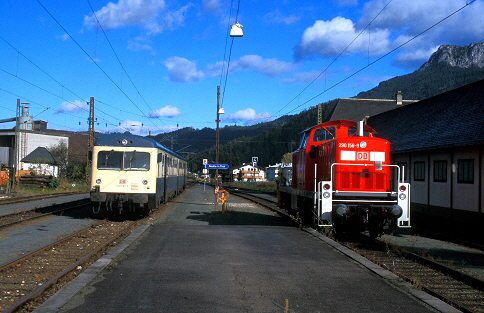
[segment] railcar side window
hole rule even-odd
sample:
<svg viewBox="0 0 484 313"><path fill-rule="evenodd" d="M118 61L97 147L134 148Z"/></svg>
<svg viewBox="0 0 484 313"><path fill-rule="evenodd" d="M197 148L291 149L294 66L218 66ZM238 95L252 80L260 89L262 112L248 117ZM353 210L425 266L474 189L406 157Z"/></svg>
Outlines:
<svg viewBox="0 0 484 313"><path fill-rule="evenodd" d="M336 132L334 127L328 127L326 128L320 128L315 130L313 137L313 141L315 142L319 142L327 140L332 140L335 138L335 134Z"/></svg>
<svg viewBox="0 0 484 313"><path fill-rule="evenodd" d="M149 153L145 152L135 152L137 151L129 152L115 151L99 151L98 156L97 168L103 170L121 170L144 171L148 171L150 167L150 157Z"/></svg>

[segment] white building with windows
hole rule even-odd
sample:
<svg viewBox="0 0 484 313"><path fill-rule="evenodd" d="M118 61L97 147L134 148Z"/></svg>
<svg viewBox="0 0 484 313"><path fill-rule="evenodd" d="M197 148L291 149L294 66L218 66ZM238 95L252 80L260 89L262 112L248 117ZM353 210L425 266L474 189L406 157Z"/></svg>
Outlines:
<svg viewBox="0 0 484 313"><path fill-rule="evenodd" d="M234 181L266 181L266 177L265 172L264 170L258 167L255 167L251 164L245 164L233 170L232 172L234 179Z"/></svg>

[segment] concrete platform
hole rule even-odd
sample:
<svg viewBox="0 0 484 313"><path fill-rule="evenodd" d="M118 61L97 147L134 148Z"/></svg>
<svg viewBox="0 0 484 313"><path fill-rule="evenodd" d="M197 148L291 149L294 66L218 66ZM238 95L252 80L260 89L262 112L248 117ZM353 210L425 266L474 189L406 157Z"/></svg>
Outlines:
<svg viewBox="0 0 484 313"><path fill-rule="evenodd" d="M63 196L61 195L57 197L43 199L13 204L0 204L0 216L14 213L18 213L24 211L51 206L55 204L60 204L89 198L90 196L88 192L83 194L79 194Z"/></svg>
<svg viewBox="0 0 484 313"><path fill-rule="evenodd" d="M38 308L35 312L273 312L413 312L459 312L453 308L405 283L396 276L356 255L342 253L338 248L344 248L324 237L299 230L274 214L235 196L229 198L228 210L222 215L220 206L213 205L213 189L198 185L187 190L168 205L164 214L151 225L143 225L124 244L123 248L118 247L98 262L86 274L79 277Z"/></svg>

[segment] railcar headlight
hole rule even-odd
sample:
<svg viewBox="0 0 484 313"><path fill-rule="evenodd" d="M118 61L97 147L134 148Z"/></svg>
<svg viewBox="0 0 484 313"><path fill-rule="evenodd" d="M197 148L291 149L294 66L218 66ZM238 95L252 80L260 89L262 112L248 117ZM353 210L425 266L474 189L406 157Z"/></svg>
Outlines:
<svg viewBox="0 0 484 313"><path fill-rule="evenodd" d="M102 180L99 178L98 179L97 178L95 182L97 183L95 184L101 184Z"/></svg>
<svg viewBox="0 0 484 313"><path fill-rule="evenodd" d="M406 195L402 193L400 194L399 195L400 200L405 200L406 199Z"/></svg>
<svg viewBox="0 0 484 313"><path fill-rule="evenodd" d="M324 192L323 195L324 198L326 199L330 198L330 193L328 192Z"/></svg>
<svg viewBox="0 0 484 313"><path fill-rule="evenodd" d="M143 185L147 185L148 184L148 180L144 180L142 181Z"/></svg>

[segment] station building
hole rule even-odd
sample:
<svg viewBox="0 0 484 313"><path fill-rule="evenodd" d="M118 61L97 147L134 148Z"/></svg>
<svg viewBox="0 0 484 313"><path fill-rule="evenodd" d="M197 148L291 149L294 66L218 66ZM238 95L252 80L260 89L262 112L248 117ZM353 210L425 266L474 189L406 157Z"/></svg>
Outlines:
<svg viewBox="0 0 484 313"><path fill-rule="evenodd" d="M387 139L391 142L392 163L405 166L405 180L411 184L411 226L423 229L432 229L454 237L478 236L483 239L484 231L484 166L484 80L473 83L418 102L409 104L372 116L368 120L368 124L378 132L377 136Z"/></svg>

